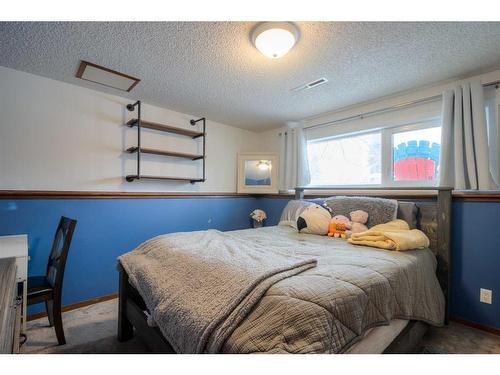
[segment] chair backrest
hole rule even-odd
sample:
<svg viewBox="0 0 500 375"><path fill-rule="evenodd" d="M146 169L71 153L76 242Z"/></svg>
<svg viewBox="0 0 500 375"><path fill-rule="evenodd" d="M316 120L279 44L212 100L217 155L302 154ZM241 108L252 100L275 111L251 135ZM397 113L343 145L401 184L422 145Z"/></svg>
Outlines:
<svg viewBox="0 0 500 375"><path fill-rule="evenodd" d="M48 282L54 289L60 291L62 287L62 283L64 275L64 271L67 257L76 225L77 221L62 216L56 231L47 266L46 278Z"/></svg>

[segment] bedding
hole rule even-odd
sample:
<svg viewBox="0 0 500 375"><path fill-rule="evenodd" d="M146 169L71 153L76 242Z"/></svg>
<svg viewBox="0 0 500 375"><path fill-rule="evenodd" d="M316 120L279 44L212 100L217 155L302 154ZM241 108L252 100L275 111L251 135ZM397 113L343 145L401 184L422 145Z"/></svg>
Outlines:
<svg viewBox="0 0 500 375"><path fill-rule="evenodd" d="M326 199L325 201L326 205L330 208L333 216L340 215L348 217L350 212L358 210L362 210L368 213L368 220L366 224L368 228L379 224L386 223L397 218L398 200L371 197L343 196L335 196Z"/></svg>
<svg viewBox="0 0 500 375"><path fill-rule="evenodd" d="M132 252L121 256L119 260L145 301L154 320L176 352L188 353L217 352L228 336L258 301L270 286L278 281L316 266L316 260L308 256L294 256L281 248L270 248L264 244L253 244L231 234L213 230L163 235L147 241Z"/></svg>
<svg viewBox="0 0 500 375"><path fill-rule="evenodd" d="M178 352L273 353L341 353L360 340L369 329L389 324L392 319L419 320L438 326L442 325L444 317L444 298L435 275L436 259L429 249L401 252L391 252L374 248L352 245L343 240L320 236L297 233L295 229L285 226L278 226L221 233L214 231L171 234L151 240L134 251L119 258L134 286L138 289L162 332ZM212 300L221 285L233 288L238 279L238 275L257 274L245 268L258 263L240 261L241 256L245 259L266 254L284 263L282 256L293 259L288 265L308 264L310 268L271 283L262 295L251 303L251 308L229 310L228 316L238 324L224 323L224 334L217 330L205 337L207 345L200 345L199 314L204 314L204 305L213 306ZM202 262L208 262L215 267L215 272L205 272ZM232 255L221 260L216 258L228 252ZM274 262L268 262L266 267L274 268ZM197 288L203 289L206 295L198 293ZM312 268L312 258L318 263Z"/></svg>
<svg viewBox="0 0 500 375"><path fill-rule="evenodd" d="M357 245L362 245L380 248L388 250L403 251L423 248L429 246L429 239L423 232L417 229L410 229L408 223L400 219L398 219L384 224L380 224L373 227L366 231L358 233L353 233L348 242Z"/></svg>

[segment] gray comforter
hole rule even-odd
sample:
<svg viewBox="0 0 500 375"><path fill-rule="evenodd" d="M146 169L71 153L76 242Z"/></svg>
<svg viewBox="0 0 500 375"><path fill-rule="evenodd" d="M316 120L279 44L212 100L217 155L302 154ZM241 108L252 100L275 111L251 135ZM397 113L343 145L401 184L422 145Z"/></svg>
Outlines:
<svg viewBox="0 0 500 375"><path fill-rule="evenodd" d="M206 352L251 353L338 353L346 350L363 336L364 332L373 327L386 324L393 319L416 319L435 325L441 325L444 317L444 298L435 275L436 259L430 250L395 252L351 245L343 240L314 235L300 234L290 227L269 227L260 229L226 232L210 231L170 234L147 241L137 249L119 258L134 285L140 292L160 329L176 351L185 353Z"/></svg>

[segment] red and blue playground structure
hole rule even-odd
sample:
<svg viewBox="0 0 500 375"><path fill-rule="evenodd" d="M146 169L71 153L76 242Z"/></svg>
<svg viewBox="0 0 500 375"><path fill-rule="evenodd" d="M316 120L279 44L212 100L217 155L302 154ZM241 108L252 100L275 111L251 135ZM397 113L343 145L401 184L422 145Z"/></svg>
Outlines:
<svg viewBox="0 0 500 375"><path fill-rule="evenodd" d="M440 145L433 142L431 146L429 141L425 140L415 141L417 140L411 140L406 143L402 143L395 147L394 148L394 177L395 181L414 180L432 180L436 178L438 173L437 168L439 164L440 149Z"/></svg>

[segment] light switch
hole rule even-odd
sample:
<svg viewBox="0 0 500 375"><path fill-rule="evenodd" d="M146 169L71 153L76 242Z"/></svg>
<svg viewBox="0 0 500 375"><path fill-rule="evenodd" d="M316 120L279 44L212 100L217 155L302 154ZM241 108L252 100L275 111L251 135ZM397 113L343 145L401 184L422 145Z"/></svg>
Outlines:
<svg viewBox="0 0 500 375"><path fill-rule="evenodd" d="M480 288L480 302L488 304L492 304L492 290Z"/></svg>

